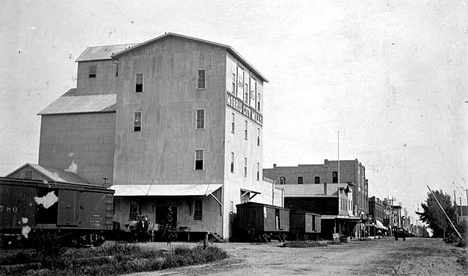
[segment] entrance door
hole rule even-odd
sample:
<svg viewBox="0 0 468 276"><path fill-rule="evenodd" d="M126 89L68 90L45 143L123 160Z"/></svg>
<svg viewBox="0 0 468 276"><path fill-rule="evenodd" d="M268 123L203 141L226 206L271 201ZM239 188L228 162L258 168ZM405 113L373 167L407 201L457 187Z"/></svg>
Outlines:
<svg viewBox="0 0 468 276"><path fill-rule="evenodd" d="M164 226L168 226L174 230L177 226L177 216L178 210L177 206L170 206L166 205L164 206L156 206L155 209L155 219L154 221L158 224L164 227Z"/></svg>

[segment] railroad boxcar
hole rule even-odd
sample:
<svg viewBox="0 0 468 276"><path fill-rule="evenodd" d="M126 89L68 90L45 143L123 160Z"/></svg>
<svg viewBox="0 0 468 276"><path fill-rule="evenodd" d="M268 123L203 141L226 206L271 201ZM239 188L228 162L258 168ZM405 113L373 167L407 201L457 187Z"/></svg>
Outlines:
<svg viewBox="0 0 468 276"><path fill-rule="evenodd" d="M240 240L256 240L267 241L272 238L276 238L280 240L284 240L290 230L290 226L289 209L271 205L250 202L237 205L237 221L236 238Z"/></svg>
<svg viewBox="0 0 468 276"><path fill-rule="evenodd" d="M290 238L301 239L317 239L321 232L321 215L304 211L299 210L290 211L290 226L291 234Z"/></svg>
<svg viewBox="0 0 468 276"><path fill-rule="evenodd" d="M108 230L112 230L113 222L113 197L114 191L106 188L90 185L38 180L31 180L0 177L0 236L2 245L6 245L29 240L40 233L52 233L65 242L70 242L77 245L90 244L98 245L104 241L103 233Z"/></svg>

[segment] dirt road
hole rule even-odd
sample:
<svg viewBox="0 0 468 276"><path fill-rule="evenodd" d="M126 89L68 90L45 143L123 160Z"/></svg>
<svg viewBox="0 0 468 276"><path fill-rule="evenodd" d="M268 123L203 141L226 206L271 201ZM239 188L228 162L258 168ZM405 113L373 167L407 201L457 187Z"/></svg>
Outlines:
<svg viewBox="0 0 468 276"><path fill-rule="evenodd" d="M338 245L330 245L326 247L300 248L284 248L278 243L260 244L260 245L237 243L215 244L226 250L230 255L229 259L206 265L178 268L163 271L131 274L134 276L151 275L240 275L244 276L253 275L400 275L468 275L468 267L463 267L458 261L464 256L466 262L466 250L448 245L439 239L409 238L405 241L396 241L390 238L366 241L354 241L350 243ZM147 247L158 247L167 249L167 244L146 244Z"/></svg>

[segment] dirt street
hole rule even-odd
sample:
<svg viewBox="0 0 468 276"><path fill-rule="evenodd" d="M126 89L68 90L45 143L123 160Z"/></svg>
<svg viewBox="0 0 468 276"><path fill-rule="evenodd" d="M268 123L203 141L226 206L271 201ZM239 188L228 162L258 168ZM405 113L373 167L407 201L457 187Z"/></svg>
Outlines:
<svg viewBox="0 0 468 276"><path fill-rule="evenodd" d="M246 276L251 275L468 275L468 269L457 262L463 255L466 261L466 250L445 244L441 239L417 238L409 238L405 241L388 238L368 241L355 241L339 245L329 245L325 247L301 248L288 248L280 247L280 243L258 244L228 243L215 245L225 249L230 254L230 258L222 261L206 265L179 268L161 271L131 274L135 276L152 275L238 275ZM141 245L141 246L168 249L167 244L157 243ZM174 242L174 246L183 245Z"/></svg>

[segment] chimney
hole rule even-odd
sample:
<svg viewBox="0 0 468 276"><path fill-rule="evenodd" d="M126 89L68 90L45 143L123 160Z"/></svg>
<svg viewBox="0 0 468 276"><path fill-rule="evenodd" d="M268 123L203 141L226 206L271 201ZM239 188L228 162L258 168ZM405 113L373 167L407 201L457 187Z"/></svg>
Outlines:
<svg viewBox="0 0 468 276"><path fill-rule="evenodd" d="M277 164L273 164L273 168L276 168Z"/></svg>
<svg viewBox="0 0 468 276"><path fill-rule="evenodd" d="M327 183L324 183L324 195L327 195Z"/></svg>

